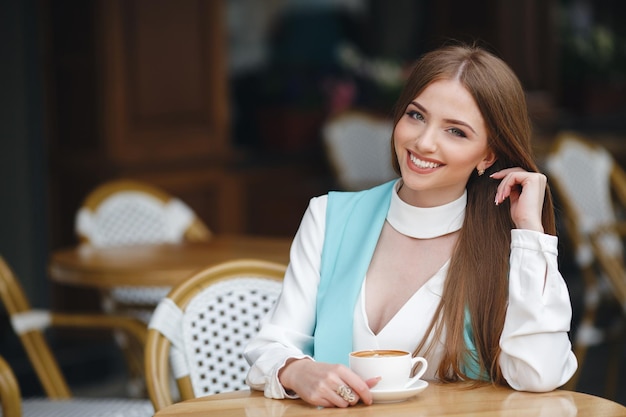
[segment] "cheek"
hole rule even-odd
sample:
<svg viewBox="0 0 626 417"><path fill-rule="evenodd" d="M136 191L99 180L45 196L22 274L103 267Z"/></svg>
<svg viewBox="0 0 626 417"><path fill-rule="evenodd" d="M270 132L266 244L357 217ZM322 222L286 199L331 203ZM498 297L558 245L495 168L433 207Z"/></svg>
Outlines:
<svg viewBox="0 0 626 417"><path fill-rule="evenodd" d="M396 147L400 145L404 144L410 140L411 136L411 130L405 123L399 122L396 126L393 134L394 140L394 144Z"/></svg>
<svg viewBox="0 0 626 417"><path fill-rule="evenodd" d="M458 165L463 166L465 171L471 172L483 159L482 155L473 154L470 152L466 152L458 161ZM463 155L463 153L459 151L458 155Z"/></svg>

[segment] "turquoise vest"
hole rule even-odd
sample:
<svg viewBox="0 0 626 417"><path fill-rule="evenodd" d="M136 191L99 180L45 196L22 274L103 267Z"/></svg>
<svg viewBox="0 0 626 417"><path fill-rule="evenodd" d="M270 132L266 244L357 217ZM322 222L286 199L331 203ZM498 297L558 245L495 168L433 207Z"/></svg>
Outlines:
<svg viewBox="0 0 626 417"><path fill-rule="evenodd" d="M395 180L368 190L356 192L329 192L326 216L325 238L321 259L320 281L318 289L316 311L316 324L314 332L314 358L318 361L348 365L349 354L352 350L354 308L388 212ZM486 379L480 375L469 315L465 316L465 341L471 356L467 362L469 368L464 370L469 377L477 379Z"/></svg>

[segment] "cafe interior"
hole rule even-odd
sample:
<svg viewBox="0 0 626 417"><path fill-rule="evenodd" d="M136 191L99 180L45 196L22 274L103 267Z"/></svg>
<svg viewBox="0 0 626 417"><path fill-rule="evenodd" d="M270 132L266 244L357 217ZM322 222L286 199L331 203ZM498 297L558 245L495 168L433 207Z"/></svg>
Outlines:
<svg viewBox="0 0 626 417"><path fill-rule="evenodd" d="M169 203L175 221L186 222L189 241L212 241L236 257L263 258L276 263L288 263L288 248L310 199L333 190L359 190L395 177L389 165L388 148L392 108L412 62L426 51L451 40L474 41L493 50L513 68L524 86L532 122L536 157L549 179L557 211L560 269L571 293L573 313L570 337L582 359L573 389L626 404L626 342L625 335L626 276L619 227L611 230L612 250L594 238L594 228L622 218L626 210L619 202L626 194L626 118L626 3L618 0L527 0L521 1L397 0L7 0L0 11L3 50L0 137L2 203L0 207L0 252L32 307L65 313L124 313L108 302L94 272L90 282L80 280L75 258L78 246L98 245L92 213L108 192L137 189ZM114 331L46 329L46 338L74 396L146 397L142 374L135 375ZM0 311L0 354L15 372L24 399L46 394L20 337L16 335L12 310L4 299ZM129 266L144 262L124 246L117 250L112 243L98 268L109 269L119 255ZM568 158L558 159L568 137L585 148L576 167L566 166ZM176 275L180 281L200 266L193 263ZM177 255L160 254L157 263L173 262ZM118 232L133 234L133 226L125 223ZM583 215L578 207L596 201ZM589 176L600 182L586 190ZM605 176L593 172L605 166ZM577 179L571 185L560 176ZM595 221L597 212L607 216Z"/></svg>

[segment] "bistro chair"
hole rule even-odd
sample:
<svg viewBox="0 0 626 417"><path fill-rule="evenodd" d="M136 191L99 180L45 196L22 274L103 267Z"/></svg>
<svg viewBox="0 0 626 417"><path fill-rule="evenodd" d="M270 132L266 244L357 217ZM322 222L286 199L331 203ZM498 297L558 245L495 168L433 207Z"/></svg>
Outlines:
<svg viewBox="0 0 626 417"><path fill-rule="evenodd" d="M350 110L331 117L322 128L322 138L330 164L335 174L339 186L344 190L362 190L385 182L397 176L391 165L391 139L393 128L392 120L383 117L360 111Z"/></svg>
<svg viewBox="0 0 626 417"><path fill-rule="evenodd" d="M25 417L46 416L74 416L87 417L92 416L147 417L153 415L154 409L148 400L121 398L74 398L51 348L47 342L44 330L50 328L118 330L136 339L138 343L145 344L147 331L144 325L136 319L123 316L72 313L68 314L32 309L23 290L14 273L4 259L0 255L0 297L14 329L40 382L46 397L21 400L19 388L15 376L3 357L0 361L0 399L2 403L2 410L5 417L20 416L20 409Z"/></svg>
<svg viewBox="0 0 626 417"><path fill-rule="evenodd" d="M79 240L82 244L97 247L126 246L133 245L208 241L211 237L211 232L196 214L185 203L155 186L139 181L122 179L103 183L88 194L77 213L75 227ZM156 305L170 291L169 287L128 287L114 288L102 293L103 310L107 312L128 314L139 318L147 324ZM143 351L131 341L125 344L124 350L132 375L128 388L132 395L139 396L144 393L143 372Z"/></svg>
<svg viewBox="0 0 626 417"><path fill-rule="evenodd" d="M249 367L243 355L244 346L258 331L260 321L273 305L281 290L283 277L286 269L285 265L261 260L242 259L226 262L201 270L173 288L166 298L160 302L150 322L146 347L146 379L149 396L156 411L173 403L173 398L184 400L227 391L234 391L246 387L245 378ZM177 386L177 394L170 383L170 367Z"/></svg>
<svg viewBox="0 0 626 417"><path fill-rule="evenodd" d="M179 243L185 241L208 241L211 237L211 232L197 215L183 202L155 186L134 180L115 180L100 185L88 194L77 213L75 227L80 242L95 247L104 247L167 243ZM150 288L125 287L113 289L109 295L109 302L130 306L149 306L153 308L169 291L168 287ZM144 316L148 321L150 316Z"/></svg>
<svg viewBox="0 0 626 417"><path fill-rule="evenodd" d="M546 168L551 186L555 191L564 214L564 224L575 254L575 260L582 274L584 287L583 314L574 336L574 351L579 361L579 370L565 388L575 389L588 348L606 342L616 342L609 358L606 386L607 396L612 397L616 391L623 336L624 312L626 308L626 274L623 239L626 234L626 223L623 218L626 207L626 174L604 147L592 143L574 132L563 132L557 136L553 147L546 159ZM612 325L598 326L598 307L617 303L622 313Z"/></svg>
<svg viewBox="0 0 626 417"><path fill-rule="evenodd" d="M0 358L0 415L7 417L22 417L22 408L20 391L17 379L10 366L1 355Z"/></svg>

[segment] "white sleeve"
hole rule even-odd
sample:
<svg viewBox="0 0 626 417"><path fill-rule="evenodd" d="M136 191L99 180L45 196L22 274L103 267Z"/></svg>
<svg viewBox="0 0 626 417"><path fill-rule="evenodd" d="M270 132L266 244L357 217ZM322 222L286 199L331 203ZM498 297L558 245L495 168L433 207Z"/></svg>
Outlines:
<svg viewBox="0 0 626 417"><path fill-rule="evenodd" d="M290 253L290 262L285 275L281 294L274 307L263 321L260 331L245 349L244 354L251 367L246 379L247 384L253 389L264 391L264 395L269 398L278 398L293 397L286 393L278 379L278 373L287 359L309 357L304 353L312 351L314 327L315 323L317 291L320 278L321 255L324 239L327 195L311 199L295 236Z"/></svg>
<svg viewBox="0 0 626 417"><path fill-rule="evenodd" d="M572 312L568 289L558 269L557 260L557 237L528 230L513 229L512 234L509 282L509 302L500 343L501 351L499 362L503 375L512 388L517 390L541 392L553 390L566 383L577 369L577 361L571 349L571 345L568 335Z"/></svg>

